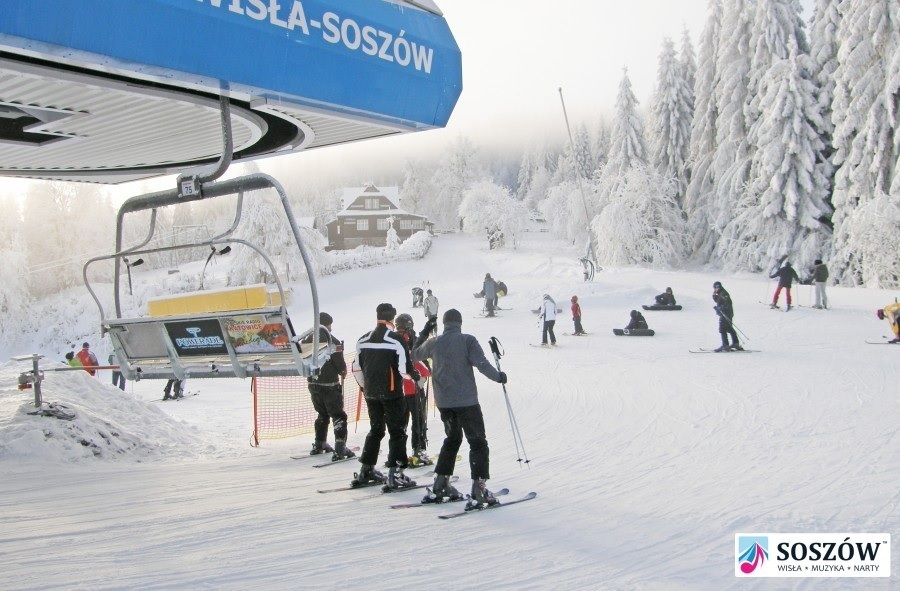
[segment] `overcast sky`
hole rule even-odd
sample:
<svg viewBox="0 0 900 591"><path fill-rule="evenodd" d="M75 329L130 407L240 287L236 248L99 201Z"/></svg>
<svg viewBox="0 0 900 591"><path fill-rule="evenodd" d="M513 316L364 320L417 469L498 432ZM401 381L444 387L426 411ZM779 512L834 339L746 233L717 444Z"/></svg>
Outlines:
<svg viewBox="0 0 900 591"><path fill-rule="evenodd" d="M643 108L649 107L656 80L657 62L664 37L670 37L680 51L683 30L688 29L696 53L707 15L707 0L557 0L551 3L535 0L438 0L462 53L464 89L447 128L391 138L375 139L344 147L333 147L263 160L260 168L275 175L282 166L315 174L368 162L368 169L382 162L398 161L440 150L462 135L480 146L517 146L539 142L541 138L564 139L566 131L558 88L562 88L572 130L583 123L592 131L602 116L611 117L623 68L627 68L633 91ZM813 0L802 0L808 11Z"/></svg>
<svg viewBox="0 0 900 591"><path fill-rule="evenodd" d="M634 91L642 107L648 107L655 83L658 57L664 37L671 37L679 50L684 29L689 31L696 50L706 20L707 0L557 0L553 3L534 0L437 0L462 52L464 90L447 127L393 138L380 138L345 147L332 147L284 157L292 166L319 173L363 161L369 165L411 158L443 148L462 135L480 147L517 146L539 142L545 137L562 140L567 133L558 88L562 88L572 129L583 123L593 131L601 116L611 116L623 70L626 66Z"/></svg>

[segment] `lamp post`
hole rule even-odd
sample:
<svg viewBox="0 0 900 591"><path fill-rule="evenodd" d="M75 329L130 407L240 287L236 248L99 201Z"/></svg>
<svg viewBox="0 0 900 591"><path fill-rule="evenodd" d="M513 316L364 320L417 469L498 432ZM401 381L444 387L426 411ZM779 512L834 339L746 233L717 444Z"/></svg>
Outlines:
<svg viewBox="0 0 900 591"><path fill-rule="evenodd" d="M212 259L216 255L223 255L227 254L231 252L231 247L227 246L221 250L217 250L215 246L211 245L211 251L206 260L203 270L201 274L200 283L200 287L201 291L204 288L203 283L206 269Z"/></svg>
<svg viewBox="0 0 900 591"><path fill-rule="evenodd" d="M129 287L129 294L133 296L132 283L131 268L143 264L144 260L140 258L132 262L130 262L128 258L123 258L123 262L125 263L127 270L128 279Z"/></svg>

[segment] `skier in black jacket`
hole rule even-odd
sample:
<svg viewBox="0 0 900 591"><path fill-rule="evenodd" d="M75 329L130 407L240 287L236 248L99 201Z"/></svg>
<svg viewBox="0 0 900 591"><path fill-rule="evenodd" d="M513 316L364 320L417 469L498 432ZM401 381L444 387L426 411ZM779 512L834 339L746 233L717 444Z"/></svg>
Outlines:
<svg viewBox="0 0 900 591"><path fill-rule="evenodd" d="M391 468L385 484L392 488L401 488L416 484L402 473L408 464L406 427L403 421L406 407L402 385L404 373L416 379L409 351L402 336L394 331L393 321L397 311L390 303L381 303L376 309L378 323L376 328L362 336L356 344L357 360L362 373L363 389L370 421L370 428L360 457L361 469L350 485L357 486L377 481L385 482L384 476L374 469L386 427L389 434L389 445L388 462Z"/></svg>
<svg viewBox="0 0 900 591"><path fill-rule="evenodd" d="M344 401L342 381L346 376L347 368L343 353L343 344L331 332L334 318L322 311L319 316L320 330L319 341L330 344L336 349L329 359L320 369L318 375L308 377L307 383L313 406L317 414L314 425L315 431L315 439L310 455L333 452L332 461L355 456L346 446L348 417L344 409ZM332 449L326 442L329 421L333 422L335 445ZM302 343L312 343L313 337L312 333L303 339Z"/></svg>
<svg viewBox="0 0 900 591"><path fill-rule="evenodd" d="M712 298L716 304L714 308L719 318L719 330L722 342L722 346L714 350L717 352L726 352L734 350L743 350L739 343L737 334L732 322L734 314L733 305L730 295L718 280L713 284L714 290ZM731 335L732 343L729 347L728 340L728 335Z"/></svg>
<svg viewBox="0 0 900 591"><path fill-rule="evenodd" d="M774 308L778 307L778 300L782 289L786 289L786 310L790 311L792 302L791 293L791 288L793 280L799 280L798 275L791 265L790 261L786 261L783 266L769 277L774 278L778 277L779 281L770 307Z"/></svg>

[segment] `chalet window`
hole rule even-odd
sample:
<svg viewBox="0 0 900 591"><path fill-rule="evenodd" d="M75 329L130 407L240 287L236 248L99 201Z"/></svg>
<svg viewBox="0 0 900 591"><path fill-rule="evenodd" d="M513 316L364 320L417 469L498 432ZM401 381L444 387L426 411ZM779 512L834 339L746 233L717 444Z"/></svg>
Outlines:
<svg viewBox="0 0 900 591"><path fill-rule="evenodd" d="M372 210L379 209L379 198L365 198L365 210Z"/></svg>
<svg viewBox="0 0 900 591"><path fill-rule="evenodd" d="M390 227L390 223L388 218L382 218L377 220L377 230L383 231L387 231Z"/></svg>
<svg viewBox="0 0 900 591"><path fill-rule="evenodd" d="M369 219L357 219L356 223L356 227L357 231L368 231L369 227Z"/></svg>
<svg viewBox="0 0 900 591"><path fill-rule="evenodd" d="M408 219L401 219L399 222L399 228L402 230L407 230L412 229L412 220Z"/></svg>
<svg viewBox="0 0 900 591"><path fill-rule="evenodd" d="M418 219L414 219L416 220L411 220L411 229L419 230L423 230L424 228L424 220Z"/></svg>

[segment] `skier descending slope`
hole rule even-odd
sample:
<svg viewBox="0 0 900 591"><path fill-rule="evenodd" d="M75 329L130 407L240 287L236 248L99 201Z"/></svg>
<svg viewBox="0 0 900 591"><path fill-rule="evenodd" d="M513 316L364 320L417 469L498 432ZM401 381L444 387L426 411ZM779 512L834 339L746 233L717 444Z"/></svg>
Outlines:
<svg viewBox="0 0 900 591"><path fill-rule="evenodd" d="M473 367L490 379L502 384L507 382L506 374L497 370L486 358L482 349L475 337L461 332L462 317L458 310L450 309L443 314L444 332L439 336L429 340L429 335L436 329L437 319L430 319L423 328L413 349L413 357L418 361L432 360L432 377L436 402L446 434L436 465L434 484L422 502L440 502L460 499L461 495L449 482L454 470L456 458L464 433L470 448L469 459L472 480L471 509L493 505L499 502L486 486L486 481L489 477L489 451L482 412L479 402Z"/></svg>

